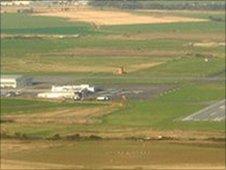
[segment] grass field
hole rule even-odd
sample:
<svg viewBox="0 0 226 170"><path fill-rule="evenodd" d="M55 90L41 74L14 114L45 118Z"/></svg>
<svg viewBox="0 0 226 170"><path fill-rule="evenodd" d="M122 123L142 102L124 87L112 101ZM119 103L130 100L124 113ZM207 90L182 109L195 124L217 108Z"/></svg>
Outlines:
<svg viewBox="0 0 226 170"><path fill-rule="evenodd" d="M1 14L1 22L2 20L1 28L1 32L4 34L84 34L82 35L87 34L94 33L94 31L90 25L85 23L74 23L66 21L63 19L58 18L46 17L31 16L24 14L6 13L8 14Z"/></svg>
<svg viewBox="0 0 226 170"><path fill-rule="evenodd" d="M94 28L90 23L72 22L59 18L35 16L31 16L24 14L4 14L0 16L2 20L1 29L3 34L55 34L59 35L66 34L81 34L83 37L75 38L52 39L24 38L18 38L12 39L2 38L1 43L2 49L1 53L2 59L2 73L9 73L42 74L66 74L90 72L100 74L100 79L103 73L113 73L115 68L122 65L132 72L146 72L147 69L149 73L152 73L152 66L150 69L147 67L141 68L148 62L150 64L158 60L166 64L156 67L165 69L167 62L179 57L184 57L189 58L195 55L203 56L203 57L211 55L219 59L213 59L212 64L219 61L221 64L224 57L224 47L211 48L195 47L188 46L190 43L201 42L224 42L224 23L211 21L206 22L184 23L156 24L103 26L98 29ZM170 15L194 15L199 18L206 18L205 13L199 12L192 14L188 12L178 12ZM214 16L223 16L223 12L219 13L210 13ZM178 70L172 70L172 76ZM56 64L55 68L52 67L52 63ZM193 59L194 63L200 59ZM149 15L149 11L144 13ZM134 66L134 62L139 64ZM191 33L188 37L187 32ZM108 57L107 61L105 57Z"/></svg>
<svg viewBox="0 0 226 170"><path fill-rule="evenodd" d="M109 124L121 125L136 126L145 126L162 130L177 129L186 130L184 129L197 130L212 130L214 131L221 130L223 131L225 127L225 122L218 123L204 122L194 122L190 123L180 122L180 118L190 114L208 105L208 102L212 102L217 101L224 98L224 93L222 93L225 88L223 84L206 84L196 85L192 84L181 88L180 90L170 92L152 101L145 102L143 101L138 102L136 101L129 103L126 109L119 111L108 116L104 118L104 123ZM164 107L161 106L164 105Z"/></svg>
<svg viewBox="0 0 226 170"><path fill-rule="evenodd" d="M59 109L67 108L86 107L86 108L98 106L103 104L93 102L87 103L76 103L78 104L73 103L61 102L57 101L55 102L38 100L20 99L8 99L6 98L1 100L1 115L8 115L17 114L15 115L22 114L28 114L42 112L54 110Z"/></svg>
<svg viewBox="0 0 226 170"><path fill-rule="evenodd" d="M225 68L224 59L224 47L221 46L208 48L188 45L192 43L203 42L223 42L225 26L223 22L218 22L210 20L203 22L187 22L183 23L139 24L129 25L103 26L96 28L92 24L83 22L72 22L63 18L39 16L33 16L26 14L7 13L1 15L1 30L3 34L55 34L59 35L66 34L79 34L83 36L76 38L46 38L42 39L36 38L1 38L1 67L2 73L7 73L37 75L69 75L75 78L76 82L82 82L99 84L108 83L165 83L182 84L192 80L207 77L224 72ZM130 11L132 14L152 16L180 16L206 19L210 16L215 17L225 17L223 12L216 12L196 11L192 12L186 11ZM192 107L182 104L182 110L189 113L203 107L195 102ZM112 75L119 66L124 66L128 74L121 76ZM142 102L137 105L144 105L148 107L149 102ZM161 98L155 101L157 106L162 102ZM45 103L51 107L56 108L55 104L49 103ZM46 105L42 103L38 103L38 108ZM133 113L138 122L139 122L135 115L139 110ZM209 62L204 61L205 58L209 58ZM110 123L117 122L116 119ZM135 120L134 125L143 123L136 123ZM174 106L175 103L168 104ZM127 121L121 120L126 124ZM112 114L113 117L118 114Z"/></svg>
<svg viewBox="0 0 226 170"><path fill-rule="evenodd" d="M159 17L163 16L202 19L207 21L193 22L130 24L126 22L120 25L98 24L88 22L74 21L58 17L42 16L14 13L7 13L1 14L1 74L22 74L49 79L66 78L75 84L82 83L101 85L123 85L168 86L173 88L145 100L131 99L105 102L85 101L78 102L66 101L52 101L27 98L1 98L1 132L3 145L1 145L1 159L4 168L34 169L38 167L54 169L118 169L162 169L170 167L174 169L209 169L223 169L225 157L225 143L220 141L225 139L225 121L219 122L185 122L181 119L210 105L225 98L225 44L225 22L215 21L210 18L218 18L225 20L224 11L145 11L122 11L129 12L131 16ZM114 72L123 65L128 74L120 75L115 75ZM151 139L172 139L164 141L155 141ZM72 37L78 33L79 37Z"/></svg>
<svg viewBox="0 0 226 170"><path fill-rule="evenodd" d="M95 128L97 132L103 130L107 132L112 129L129 128L135 128L139 127L143 130L153 129L158 131L181 130L196 130L206 132L210 131L215 132L223 132L225 127L225 122L182 122L179 120L215 102L224 98L224 83L212 83L206 84L200 83L202 84L192 84L182 87L178 90L169 92L151 101L128 101L123 107L118 104L101 105L97 104L76 104L43 102L37 101L12 100L2 99L2 110L3 118L10 118L16 122L12 123L5 123L1 125L3 129L11 135L16 133L27 134L28 136L45 137L50 137L57 133L63 136L76 132L80 133L85 129L89 131ZM93 123L89 125L83 124L78 125L64 122L64 125L56 119L51 117L52 114L56 116L61 112L66 115L60 119L70 116L67 114L70 109L71 115L75 114L74 121L83 119L83 117L79 117L80 113L84 115L87 111L93 113L93 117L97 116L95 109L100 113L104 111L106 112L105 108L108 108L109 113L102 118L98 116L97 118L99 123ZM42 119L42 123L36 124L36 120L29 119L30 116L22 117L27 114ZM9 116L13 114L19 114L22 116ZM18 105L18 107L13 107L13 105ZM30 120L29 124L25 123ZM45 117L46 114L50 116ZM91 108L88 110L85 108ZM97 108L103 108L100 110ZM22 125L21 122L25 122Z"/></svg>
<svg viewBox="0 0 226 170"><path fill-rule="evenodd" d="M25 168L36 168L41 165L46 168L69 169L103 169L101 168L110 169L144 169L164 169L169 166L176 169L191 168L198 168L202 169L206 167L214 169L223 168L224 164L224 159L223 144L208 143L204 144L195 144L191 145L184 143L158 142L119 141L91 141L73 142L73 143L66 141L41 141L37 142L33 141L28 141L4 140L1 146L6 147L11 151L10 153L4 152L2 155L3 160L1 166L11 168L14 166ZM162 166L162 159L166 160ZM177 154L172 154L173 152Z"/></svg>
<svg viewBox="0 0 226 170"><path fill-rule="evenodd" d="M224 60L224 47L191 47L188 43L211 41L222 42L224 33L224 24L220 22L208 21L209 22L153 24L108 26L102 26L98 30L87 23L72 22L59 18L53 17L31 16L24 14L3 14L1 18L3 22L1 27L2 33L7 34L80 34L80 30L83 36L79 38L48 39L26 38L19 38L11 39L3 38L1 42L2 50L1 54L2 58L1 64L3 73L16 73L34 75L58 74L63 75L74 75L77 82L95 83L97 84L108 83L183 83L192 80L210 76L221 72L225 69ZM135 115L139 112L148 112L144 109L149 107L149 102L141 102L129 107L126 111L138 105L138 110L131 115L126 115L132 121L128 121L118 118L125 124L141 125L143 119L147 121L144 125L148 125L148 121L146 113L144 113L144 118L137 119ZM175 115L185 108L184 113L190 113L204 106L195 103L191 106L188 104L176 102L180 107L176 107L179 111L171 110ZM181 15L188 17L206 18L205 12L198 12L192 13L188 11L167 12L172 15ZM112 74L119 66L124 66L129 74L122 76L116 76ZM109 119L110 124L117 124L117 116L122 114L112 114L106 121ZM223 17L223 13L216 12L211 12L211 16ZM154 110L161 106L161 98L154 101L157 108L153 108ZM204 58L209 55L213 56L207 64L204 60ZM138 13L149 15L153 15L153 12L147 12L139 11ZM53 103L45 103L51 108L58 108ZM175 103L168 100L169 107L173 107ZM38 107L42 108L45 104L40 103ZM166 12L156 12L165 15ZM145 106L143 111L139 109L139 104L141 109ZM189 31L190 36L186 36ZM22 21L19 23L15 21Z"/></svg>

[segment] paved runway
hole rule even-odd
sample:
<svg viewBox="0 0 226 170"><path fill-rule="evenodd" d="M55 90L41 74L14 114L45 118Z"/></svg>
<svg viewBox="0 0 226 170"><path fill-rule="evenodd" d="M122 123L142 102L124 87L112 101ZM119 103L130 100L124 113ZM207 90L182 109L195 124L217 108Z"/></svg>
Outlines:
<svg viewBox="0 0 226 170"><path fill-rule="evenodd" d="M184 121L225 121L225 100L222 100L218 102L203 109L181 120Z"/></svg>

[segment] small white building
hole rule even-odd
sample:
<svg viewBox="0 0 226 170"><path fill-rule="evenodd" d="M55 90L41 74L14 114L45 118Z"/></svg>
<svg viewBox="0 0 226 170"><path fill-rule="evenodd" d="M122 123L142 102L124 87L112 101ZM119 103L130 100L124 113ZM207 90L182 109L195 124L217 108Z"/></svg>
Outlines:
<svg viewBox="0 0 226 170"><path fill-rule="evenodd" d="M83 96L90 92L92 93L95 92L95 87L91 86L87 84L82 84L80 85L70 85L56 86L52 86L51 91L42 93L40 93L36 96L39 98L59 99L71 99L78 100L82 99Z"/></svg>
<svg viewBox="0 0 226 170"><path fill-rule="evenodd" d="M24 1L18 0L6 1L2 0L4 1L1 1L1 6L26 6L30 5L31 1L22 0Z"/></svg>
<svg viewBox="0 0 226 170"><path fill-rule="evenodd" d="M0 4L2 6L12 6L13 4L13 2L11 1L1 1Z"/></svg>
<svg viewBox="0 0 226 170"><path fill-rule="evenodd" d="M14 5L19 6L25 6L30 5L30 1L24 1L26 0L22 1L21 0L19 1L13 1L14 3Z"/></svg>
<svg viewBox="0 0 226 170"><path fill-rule="evenodd" d="M91 86L87 84L83 84L79 85L72 85L56 86L52 86L51 91L54 92L75 92L80 93L84 91L93 92L95 92L95 87Z"/></svg>
<svg viewBox="0 0 226 170"><path fill-rule="evenodd" d="M32 78L19 75L1 75L0 78L1 88L13 88L22 87L28 85L30 85L32 82Z"/></svg>
<svg viewBox="0 0 226 170"><path fill-rule="evenodd" d="M45 93L40 93L36 96L39 98L43 98L56 99L74 99L78 100L80 97L79 95L73 92L43 92Z"/></svg>

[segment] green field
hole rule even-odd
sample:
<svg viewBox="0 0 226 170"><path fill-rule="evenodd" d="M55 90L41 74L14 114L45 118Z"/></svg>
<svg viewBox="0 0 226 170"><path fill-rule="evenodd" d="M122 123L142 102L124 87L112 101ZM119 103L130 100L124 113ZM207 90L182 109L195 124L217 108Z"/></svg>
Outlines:
<svg viewBox="0 0 226 170"><path fill-rule="evenodd" d="M8 14L1 14L1 32L4 34L85 34L90 34L94 33L94 31L90 25L85 23L74 23L66 21L64 19L48 17L31 16L24 14L6 13Z"/></svg>
<svg viewBox="0 0 226 170"><path fill-rule="evenodd" d="M39 81L27 89L34 93L28 92L15 97L1 97L1 110L0 114L1 132L1 169L82 169L86 170L113 169L137 170L156 169L225 169L225 121L181 121L186 117L225 98L225 11L217 10L207 10L213 7L215 2L207 1L201 1L202 6L196 5L201 2L185 1L181 2L172 0L168 2L164 1L154 2L162 4L167 9L173 9L178 5L183 8L183 3L195 3L194 9L200 7L206 10L131 10L126 9L122 11L138 15L182 17L189 17L206 20L197 22L186 22L147 24L119 25L94 25L97 23L79 22L71 21L65 18L41 16L25 13L1 13L1 74L18 74L30 76ZM35 92L55 85L67 83L71 85L83 83L112 89L116 88L123 89L122 94L118 93L117 99L103 102L93 99L77 101L69 100L50 100L37 98ZM118 9L103 7L97 7L94 9L116 11L126 7L121 5ZM127 74L117 75L116 72L119 67L124 67ZM126 95L128 89L128 97L122 97L124 90ZM216 0L219 4L224 2ZM144 4L149 2L143 0Z"/></svg>
<svg viewBox="0 0 226 170"><path fill-rule="evenodd" d="M212 102L220 100L224 98L224 94L222 92L225 88L223 84L202 84L198 85L190 84L192 85L187 85L179 90L174 92L173 91L163 95L153 101L142 101L138 102L136 101L128 103L126 109L116 112L104 118L104 124L122 125L147 127L155 128L163 130L175 129L186 130L202 130L206 131L211 130L215 131L220 130L224 131L225 122L218 123L204 122L181 122L180 119L205 107L209 105L208 102Z"/></svg>
<svg viewBox="0 0 226 170"><path fill-rule="evenodd" d="M54 123L44 124L33 124L5 123L1 125L11 134L19 132L34 136L48 137L58 133L62 135L95 129L94 131L107 131L123 127L130 128L138 128L161 130L188 130L211 131L224 131L224 123L203 122L185 123L177 120L203 108L214 102L224 98L224 86L222 78L225 70L225 46L200 47L190 45L194 43L214 42L218 43L224 42L225 28L224 23L210 20L202 22L155 24L125 25L113 26L102 26L98 28L94 28L91 23L71 22L62 18L33 16L26 14L1 14L1 30L4 35L21 35L14 38L5 37L1 38L1 65L2 73L13 74L26 74L34 76L40 75L44 76L49 75L70 76L72 81L78 83L101 84L160 84L175 85L179 87L177 90L149 100L143 101L130 100L124 107L117 106L115 111L100 118L98 116L99 123L88 125L65 125ZM81 107L86 108L91 103L58 103L47 101L43 101L15 99L2 99L2 105L1 112L4 116L11 115L35 113L37 114L61 109ZM224 18L224 12L214 12L208 13L204 11L168 11L168 15L183 16L207 19L211 16ZM54 38L49 37L37 39L36 35L69 35L80 34L77 38ZM124 66L128 74L120 76L112 74L119 66ZM213 76L221 77L215 82L207 82ZM138 14L153 15L153 12L136 12ZM23 37L23 35L34 36L29 38ZM205 62L206 57L209 61Z"/></svg>
<svg viewBox="0 0 226 170"><path fill-rule="evenodd" d="M100 119L101 123L90 125L80 125L52 123L42 124L38 124L32 123L28 124L12 123L5 123L1 125L3 129L8 129L9 134L17 133L26 134L29 136L42 137L50 137L57 133L63 136L73 133L79 133L86 129L88 133L91 129L93 132L110 131L113 129L128 128L132 128L151 129L160 131L177 130L192 130L220 132L224 131L225 126L225 122L182 122L179 120L215 102L224 98L224 83L212 83L206 84L200 83L202 84L192 84L186 85L175 91L172 91L162 95L154 100L146 101L129 101L123 108L117 107L118 109ZM83 103L84 104L58 103L39 101L18 100L8 99L2 99L2 115L23 114L31 114L40 115L44 112L68 108L73 108L77 109L81 108L91 108L102 105L97 104Z"/></svg>
<svg viewBox="0 0 226 170"><path fill-rule="evenodd" d="M152 74L153 73L159 78L158 71L169 72L171 76L177 74L186 59L182 60L175 65L180 67L171 70L167 68L174 62L170 60L181 58L190 58L196 56L203 58L210 55L215 57L209 65L213 65L207 74L217 72L224 69L223 63L224 57L224 47L193 47L189 46L190 43L214 41L219 42L224 42L224 32L225 26L223 22L205 21L207 22L185 23L155 24L133 25L109 26L103 26L98 29L94 28L88 23L72 22L59 18L49 17L32 16L25 14L4 14L0 16L2 20L1 29L2 34L23 34L27 35L42 34L52 34L56 35L69 34L81 34L80 38L65 38L61 39L49 38L44 39L34 38L3 38L1 41L2 73L6 73L39 74L43 75L47 74L78 74L91 72L100 78L110 76L109 72L113 72L115 68L122 65L131 70L130 66L136 63L143 64L158 61L164 62L166 64L160 66L148 69L138 69L137 72ZM186 71L196 72L203 75L205 71L205 64L199 64L201 59L192 58L191 64L194 64ZM181 11L170 15L188 16L193 15L198 18L206 18L205 12L196 12L194 13ZM214 12L210 16L224 17L223 12ZM50 67L54 63L63 67L60 69L54 69ZM72 69L77 66L83 67L80 69ZM111 71L107 70L108 67L112 67ZM117 77L114 77L116 82L118 82ZM91 52L86 52L86 50L91 50ZM187 74L183 75L180 76L187 76Z"/></svg>
<svg viewBox="0 0 226 170"><path fill-rule="evenodd" d="M59 109L68 108L81 108L83 107L88 108L97 106L101 105L105 105L104 104L92 102L82 103L75 103L59 102L55 102L40 100L19 99L13 99L3 98L5 99L1 99L1 114L2 116L7 115L13 115L37 113L51 111Z"/></svg>

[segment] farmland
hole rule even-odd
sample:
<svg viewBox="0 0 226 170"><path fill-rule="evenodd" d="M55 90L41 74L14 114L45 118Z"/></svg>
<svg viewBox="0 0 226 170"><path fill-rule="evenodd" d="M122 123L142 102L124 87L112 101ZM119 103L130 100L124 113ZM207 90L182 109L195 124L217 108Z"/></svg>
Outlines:
<svg viewBox="0 0 226 170"><path fill-rule="evenodd" d="M118 66L123 65L130 70L135 70L139 71L143 64L148 62L152 65L157 62L165 63L174 59L181 58L189 58L195 56L204 56L215 55L213 60L217 60L223 65L218 69L223 69L224 51L224 47L210 48L201 47L201 48L188 46L190 43L203 42L203 41L220 42L224 42L224 23L208 21L208 22L152 24L126 25L110 26L102 26L97 29L86 23L65 21L64 19L51 17L29 16L23 16L26 14L3 14L2 17L3 22L2 27L2 34L61 34L73 34L85 35L79 38L49 39L28 38L2 39L2 48L7 49L2 52L2 72L11 73L19 72L25 74L48 74L57 73L69 74L82 72L103 73L112 73ZM17 24L16 20L22 20L23 24ZM55 69L51 67L53 61L56 64ZM165 67L160 65L151 69ZM35 19L39 24L32 24ZM193 32L188 36L185 32ZM57 67L58 63L61 64L61 68ZM72 65L79 65L75 69ZM204 17L201 12L200 16L197 17ZM29 67L26 68L27 63L29 63ZM221 15L213 13L212 15ZM139 63L134 66L133 63ZM193 58L194 61L199 59ZM142 32L138 31L142 28ZM107 61L105 57L109 57ZM148 65L144 69L148 69ZM17 62L17 67L14 66Z"/></svg>
<svg viewBox="0 0 226 170"><path fill-rule="evenodd" d="M68 12L46 11L35 14L17 13L1 13L1 74L21 74L31 76L36 80L57 84L72 84L84 83L102 86L113 86L131 89L138 92L137 87L146 89L146 93L151 93L141 97L128 98L102 102L96 101L70 101L64 100L60 101L18 97L1 97L1 134L2 138L1 153L1 160L5 169L20 167L34 169L40 167L47 168L70 169L135 169L162 169L170 167L174 169L190 168L211 169L223 169L225 156L225 121L180 121L188 116L225 98L225 22L215 21L210 18L220 18L225 20L225 11L153 10L132 10L88 8L84 11L73 11ZM119 75L114 74L119 67L124 67L127 74ZM97 16L84 17L84 13L93 13ZM112 21L105 17L105 14L114 17ZM74 12L80 13L74 18ZM126 20L127 15L132 18ZM156 21L160 17L162 22ZM117 20L121 15L123 19ZM165 160L163 165L161 159Z"/></svg>
<svg viewBox="0 0 226 170"><path fill-rule="evenodd" d="M160 142L145 142L140 145L140 143L136 141L91 141L73 142L73 143L66 141L51 141L47 142L43 141L36 142L26 141L7 140L2 143L2 147L7 147L12 152L3 154L9 160L3 160L4 164L3 168L10 168L18 166L22 168L27 168L31 169L40 167L42 161L42 167L58 169L100 169L104 168L109 169L122 169L141 168L148 169L152 168L159 169L165 168L169 166L180 169L193 168L204 168L221 169L223 168L222 163L225 161L222 159L224 154L222 148L224 146L214 143L209 143L203 144L200 148L199 144L192 144L195 146L191 146L188 144L184 144ZM161 166L162 158L165 160L165 164ZM180 160L180 165L176 164L175 160ZM172 158L172 151L176 152ZM90 157L90 151L93 153ZM191 153L191 147L193 151Z"/></svg>

